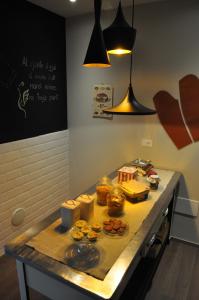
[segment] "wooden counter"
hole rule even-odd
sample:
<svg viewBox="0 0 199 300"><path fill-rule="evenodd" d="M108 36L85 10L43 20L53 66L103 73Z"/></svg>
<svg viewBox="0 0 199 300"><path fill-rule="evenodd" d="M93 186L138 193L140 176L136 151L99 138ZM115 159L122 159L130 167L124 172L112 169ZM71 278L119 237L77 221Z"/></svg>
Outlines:
<svg viewBox="0 0 199 300"><path fill-rule="evenodd" d="M29 299L28 287L35 289L51 299L58 300L66 299L77 300L110 299L118 300L141 259L144 252L154 234L159 228L166 210L170 203L175 206L175 201L178 190L178 185L181 174L177 172L173 172L166 187L159 196L149 214L140 227L138 231L122 252L104 279L100 280L84 273L73 269L63 264L40 253L26 245L29 240L55 221L60 217L60 210L56 211L44 220L40 222L15 239L5 246L6 254L16 258L17 267L19 279L21 298L23 300ZM95 185L85 192L88 193L95 193ZM110 174L111 179L116 177L116 171Z"/></svg>

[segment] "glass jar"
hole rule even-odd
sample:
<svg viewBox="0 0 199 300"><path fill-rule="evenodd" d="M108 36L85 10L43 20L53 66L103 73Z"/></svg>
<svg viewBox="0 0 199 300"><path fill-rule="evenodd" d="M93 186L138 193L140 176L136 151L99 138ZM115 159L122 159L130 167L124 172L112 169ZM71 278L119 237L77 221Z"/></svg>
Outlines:
<svg viewBox="0 0 199 300"><path fill-rule="evenodd" d="M115 186L108 194L107 196L108 212L109 215L114 217L115 216L119 216L123 214L124 208L124 204L126 199L125 195L119 186Z"/></svg>
<svg viewBox="0 0 199 300"><path fill-rule="evenodd" d="M157 190L158 188L159 183L160 179L158 175L150 175L147 179L147 180L150 184L150 188L153 190Z"/></svg>
<svg viewBox="0 0 199 300"><path fill-rule="evenodd" d="M107 205L107 194L111 191L112 187L112 183L109 177L104 176L98 183L96 187L97 200L97 204L104 206Z"/></svg>

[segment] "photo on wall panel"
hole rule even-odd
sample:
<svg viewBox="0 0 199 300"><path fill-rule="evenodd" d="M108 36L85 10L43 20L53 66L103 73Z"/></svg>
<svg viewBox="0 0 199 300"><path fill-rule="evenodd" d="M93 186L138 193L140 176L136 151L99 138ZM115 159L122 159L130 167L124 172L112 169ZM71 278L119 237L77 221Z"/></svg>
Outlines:
<svg viewBox="0 0 199 300"><path fill-rule="evenodd" d="M112 85L100 84L98 85L94 85L93 90L93 117L96 118L100 118L113 119L112 114L108 114L103 112L103 110L108 108L112 107L113 103L113 90L111 86Z"/></svg>

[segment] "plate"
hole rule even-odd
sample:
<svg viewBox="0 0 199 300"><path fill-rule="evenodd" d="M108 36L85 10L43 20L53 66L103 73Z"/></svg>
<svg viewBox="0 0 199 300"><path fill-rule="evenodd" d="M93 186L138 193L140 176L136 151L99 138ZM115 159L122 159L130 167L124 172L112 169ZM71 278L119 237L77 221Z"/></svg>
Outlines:
<svg viewBox="0 0 199 300"><path fill-rule="evenodd" d="M93 232L97 235L96 239L94 238L93 240L88 238L87 235L88 234L84 234L80 231L82 230L79 229L75 226L72 227L69 232L70 234L71 240L73 240L73 242L89 242L91 243L96 242L100 239L102 238L101 230L100 232L96 232L92 230L91 225L88 225L89 231ZM82 238L80 240L73 238L73 234L77 232L81 232L82 236Z"/></svg>
<svg viewBox="0 0 199 300"><path fill-rule="evenodd" d="M85 271L86 270L94 267L98 265L100 260L100 252L97 247L96 247L92 244L88 242L77 242L79 243L74 243L69 246L66 250L65 257L66 264L71 267L81 271Z"/></svg>
<svg viewBox="0 0 199 300"><path fill-rule="evenodd" d="M122 237L128 233L128 223L124 220L114 218L110 218L103 221L110 221L111 224L103 225L103 231L105 235L116 238ZM108 226L107 229L109 228L111 230L106 230L106 226ZM119 222L121 222L121 224L119 227ZM113 222L111 222L112 219ZM112 226L112 231L111 229Z"/></svg>

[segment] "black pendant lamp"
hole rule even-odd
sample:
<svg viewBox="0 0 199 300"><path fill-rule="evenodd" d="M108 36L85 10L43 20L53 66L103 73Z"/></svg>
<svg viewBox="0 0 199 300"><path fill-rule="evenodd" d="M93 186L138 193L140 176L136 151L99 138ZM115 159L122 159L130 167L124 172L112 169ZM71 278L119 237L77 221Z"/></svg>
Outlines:
<svg viewBox="0 0 199 300"><path fill-rule="evenodd" d="M132 75L133 57L132 53L131 51L130 70L130 81L129 86L127 92L125 96L119 104L111 108L102 111L106 112L104 113L109 113L119 115L151 115L156 113L156 111L146 107L139 103L135 97L132 86L131 82L132 80ZM132 7L132 26L133 28L134 18L134 0L133 0Z"/></svg>
<svg viewBox="0 0 199 300"><path fill-rule="evenodd" d="M101 8L101 0L94 0L95 20L95 22L93 30L89 44L85 59L83 65L83 66L88 67L95 67L100 68L111 67L110 63L109 58L107 53L103 35L100 22Z"/></svg>
<svg viewBox="0 0 199 300"><path fill-rule="evenodd" d="M109 54L114 54L118 55L131 53L135 41L136 35L136 29L134 29L132 25L132 28L125 19L122 9L121 2L120 0L115 20L113 22L110 26L103 31L106 48Z"/></svg>

